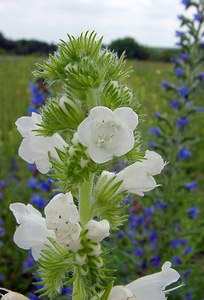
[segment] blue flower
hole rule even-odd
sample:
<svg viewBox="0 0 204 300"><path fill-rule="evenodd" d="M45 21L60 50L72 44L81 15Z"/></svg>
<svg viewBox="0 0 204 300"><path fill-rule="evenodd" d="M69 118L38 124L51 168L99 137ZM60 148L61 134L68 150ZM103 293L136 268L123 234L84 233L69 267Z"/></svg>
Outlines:
<svg viewBox="0 0 204 300"><path fill-rule="evenodd" d="M40 209L43 209L46 205L47 203L45 199L43 198L38 194L33 194L30 199L30 202L35 205Z"/></svg>
<svg viewBox="0 0 204 300"><path fill-rule="evenodd" d="M161 260L159 255L154 255L156 256L153 256L150 260L153 266L155 267L159 267L161 264Z"/></svg>
<svg viewBox="0 0 204 300"><path fill-rule="evenodd" d="M171 86L167 81L163 81L162 83L162 87L165 89L169 89Z"/></svg>
<svg viewBox="0 0 204 300"><path fill-rule="evenodd" d="M177 249L180 244L180 240L179 240L175 238L175 240L174 238L171 242L171 246L176 249L176 247Z"/></svg>
<svg viewBox="0 0 204 300"><path fill-rule="evenodd" d="M194 110L196 110L196 112L204 112L204 107L198 107Z"/></svg>
<svg viewBox="0 0 204 300"><path fill-rule="evenodd" d="M199 22L203 20L203 16L199 13L195 13L197 14L194 14L194 20Z"/></svg>
<svg viewBox="0 0 204 300"><path fill-rule="evenodd" d="M190 0L182 0L182 4L185 4L183 5L188 6L190 4Z"/></svg>
<svg viewBox="0 0 204 300"><path fill-rule="evenodd" d="M189 208L187 212L190 218L191 217L193 219L195 219L197 217L198 213L198 209L196 205L194 207L193 205L190 209Z"/></svg>
<svg viewBox="0 0 204 300"><path fill-rule="evenodd" d="M5 278L4 274L0 274L0 281L3 281Z"/></svg>
<svg viewBox="0 0 204 300"><path fill-rule="evenodd" d="M32 115L33 112L38 113L37 109L34 107L31 106L27 108L29 109L27 110L29 115Z"/></svg>
<svg viewBox="0 0 204 300"><path fill-rule="evenodd" d="M49 191L52 185L52 181L53 180L49 179L45 181L41 181L39 185L39 187L41 190L46 192Z"/></svg>
<svg viewBox="0 0 204 300"><path fill-rule="evenodd" d="M175 68L174 70L175 74L179 77L182 77L184 73L183 70L184 69L179 68Z"/></svg>
<svg viewBox="0 0 204 300"><path fill-rule="evenodd" d="M4 180L0 180L0 190L4 188L6 185L6 181Z"/></svg>
<svg viewBox="0 0 204 300"><path fill-rule="evenodd" d="M198 182L196 181L192 181L194 182L190 182L186 184L186 188L188 191L192 191L196 189L195 188L198 186Z"/></svg>
<svg viewBox="0 0 204 300"><path fill-rule="evenodd" d="M35 174L39 172L38 171L35 165L36 164L28 164L28 167L31 172Z"/></svg>
<svg viewBox="0 0 204 300"><path fill-rule="evenodd" d="M142 248L136 247L138 248L134 249L133 253L138 256L141 257L143 255L144 251Z"/></svg>
<svg viewBox="0 0 204 300"><path fill-rule="evenodd" d="M186 126L187 124L188 126L189 121L187 117L183 117L181 118L176 120L176 124L180 129Z"/></svg>
<svg viewBox="0 0 204 300"><path fill-rule="evenodd" d="M30 101L31 101L31 103L37 106L42 106L44 103L44 98L40 93L36 93L34 94L33 95L33 96Z"/></svg>
<svg viewBox="0 0 204 300"><path fill-rule="evenodd" d="M185 33L181 31L176 31L176 37L183 38L185 35Z"/></svg>
<svg viewBox="0 0 204 300"><path fill-rule="evenodd" d="M0 237L4 236L5 232L5 229L2 227L0 227Z"/></svg>
<svg viewBox="0 0 204 300"><path fill-rule="evenodd" d="M31 292L28 294L30 300L38 300L41 298L38 298L36 294Z"/></svg>
<svg viewBox="0 0 204 300"><path fill-rule="evenodd" d="M31 82L29 83L28 83L31 93L37 93L38 91L38 89L36 85Z"/></svg>
<svg viewBox="0 0 204 300"><path fill-rule="evenodd" d="M161 119L161 114L158 112L154 112L153 114L157 119Z"/></svg>
<svg viewBox="0 0 204 300"><path fill-rule="evenodd" d="M158 127L156 127L152 128L154 127L150 128L150 133L155 136L158 136L162 134L162 132L160 128Z"/></svg>
<svg viewBox="0 0 204 300"><path fill-rule="evenodd" d="M184 86L184 87L179 88L176 90L182 97L187 98L189 93L189 89L188 88Z"/></svg>
<svg viewBox="0 0 204 300"><path fill-rule="evenodd" d="M153 231L150 235L149 237L151 241L153 241L157 239L158 237L157 232L155 231Z"/></svg>
<svg viewBox="0 0 204 300"><path fill-rule="evenodd" d="M180 257L176 256L174 256L172 260L172 261L175 266L183 264L182 263L182 261Z"/></svg>
<svg viewBox="0 0 204 300"><path fill-rule="evenodd" d="M31 189L36 189L38 185L38 180L35 178L32 177L28 179L27 183L28 187L33 188Z"/></svg>
<svg viewBox="0 0 204 300"><path fill-rule="evenodd" d="M166 207L161 200L157 200L156 204L158 209L162 210Z"/></svg>
<svg viewBox="0 0 204 300"><path fill-rule="evenodd" d="M149 143L148 143L150 148L156 148L156 146L154 142L153 141L149 141Z"/></svg>
<svg viewBox="0 0 204 300"><path fill-rule="evenodd" d="M185 296L185 300L192 300L193 299L193 295L190 293L186 293Z"/></svg>
<svg viewBox="0 0 204 300"><path fill-rule="evenodd" d="M184 250L184 254L187 255L191 253L192 249L192 247L190 246L186 247Z"/></svg>
<svg viewBox="0 0 204 300"><path fill-rule="evenodd" d="M201 81L204 81L204 72L200 72L198 75L198 79Z"/></svg>
<svg viewBox="0 0 204 300"><path fill-rule="evenodd" d="M185 147L183 147L179 149L178 157L180 160L184 160L188 158L192 157L192 153Z"/></svg>
<svg viewBox="0 0 204 300"><path fill-rule="evenodd" d="M174 109L176 110L179 109L180 105L181 104L177 101L173 99L171 99L170 98L169 103L173 108Z"/></svg>
<svg viewBox="0 0 204 300"><path fill-rule="evenodd" d="M189 61L190 57L188 54L182 53L180 55L181 60L183 60L185 62Z"/></svg>
<svg viewBox="0 0 204 300"><path fill-rule="evenodd" d="M178 19L182 21L185 19L184 15L178 15Z"/></svg>
<svg viewBox="0 0 204 300"><path fill-rule="evenodd" d="M179 58L177 58L173 57L172 59L171 57L171 62L175 64L179 64L180 62Z"/></svg>

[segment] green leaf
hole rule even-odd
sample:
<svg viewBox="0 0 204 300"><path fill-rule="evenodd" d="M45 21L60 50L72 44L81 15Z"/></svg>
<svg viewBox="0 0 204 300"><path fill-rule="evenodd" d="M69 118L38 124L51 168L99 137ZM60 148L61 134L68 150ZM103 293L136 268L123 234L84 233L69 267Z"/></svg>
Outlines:
<svg viewBox="0 0 204 300"><path fill-rule="evenodd" d="M114 283L114 281L113 281L109 283L106 289L101 298L101 300L107 300L109 295Z"/></svg>
<svg viewBox="0 0 204 300"><path fill-rule="evenodd" d="M42 296L47 296L51 299L58 294L63 284L66 279L68 272L72 271L73 267L73 255L66 247L62 247L55 242L50 238L51 246L47 245L46 249L42 250L41 257L38 261L38 268L39 276L41 280L38 284L44 286L39 291L39 293L42 293Z"/></svg>

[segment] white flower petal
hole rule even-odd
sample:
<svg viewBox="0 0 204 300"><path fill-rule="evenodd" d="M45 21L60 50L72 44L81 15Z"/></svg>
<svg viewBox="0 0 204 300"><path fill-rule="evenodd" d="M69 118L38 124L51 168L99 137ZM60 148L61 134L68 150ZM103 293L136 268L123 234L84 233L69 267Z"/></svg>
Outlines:
<svg viewBox="0 0 204 300"><path fill-rule="evenodd" d="M116 142L112 151L115 156L120 156L124 154L125 153L129 152L134 146L135 141L133 133L131 131L124 128L121 128L118 133L118 137Z"/></svg>
<svg viewBox="0 0 204 300"><path fill-rule="evenodd" d="M95 106L97 107L92 108L90 112L89 117L91 120L96 119L101 120L105 119L104 120L111 118L113 118L113 114L112 110L107 107L103 106Z"/></svg>
<svg viewBox="0 0 204 300"><path fill-rule="evenodd" d="M136 300L136 299L133 295L132 291L127 288L123 286L115 286L112 288L107 300ZM138 300L142 300L144 299L139 299L138 297Z"/></svg>
<svg viewBox="0 0 204 300"><path fill-rule="evenodd" d="M134 130L138 124L138 115L129 107L120 107L122 108L117 108L113 113L115 117L116 117L122 122L126 125L129 130Z"/></svg>
<svg viewBox="0 0 204 300"><path fill-rule="evenodd" d="M106 149L101 148L97 147L90 146L89 149L89 154L92 160L97 163L99 164L104 163L112 159L113 154L109 151Z"/></svg>
<svg viewBox="0 0 204 300"><path fill-rule="evenodd" d="M127 285L125 286L130 290L131 290L136 298L137 299L145 300L149 300L150 294L152 300L162 300L166 299L165 294L165 287L177 281L180 277L179 273L175 270L171 268L171 264L170 262L166 262L162 267L162 271L151 275L145 276L134 281Z"/></svg>
<svg viewBox="0 0 204 300"><path fill-rule="evenodd" d="M155 175L160 174L164 167L166 163L165 164L161 156L157 153L156 152L147 150L145 154L145 156L146 160L142 162L148 171L150 175Z"/></svg>
<svg viewBox="0 0 204 300"><path fill-rule="evenodd" d="M86 236L93 241L98 242L102 241L104 238L109 236L109 232L110 228L109 222L106 220L97 221L93 220L91 220L86 224L85 228L88 229L87 235Z"/></svg>
<svg viewBox="0 0 204 300"><path fill-rule="evenodd" d="M31 149L30 142L30 138L25 138L21 143L21 144L18 151L18 155L24 160L29 163L34 163L34 159L33 159L31 150L29 149Z"/></svg>
<svg viewBox="0 0 204 300"><path fill-rule="evenodd" d="M85 120L84 119L80 125L79 124L78 131L78 136L80 141L83 145L88 147L92 138L90 123L90 121L87 117Z"/></svg>
<svg viewBox="0 0 204 300"><path fill-rule="evenodd" d="M15 217L18 224L22 224L20 223L24 222L25 218L30 218L32 217L37 218L41 218L42 216L40 212L31 205L30 204L26 205L22 203L11 203L9 207Z"/></svg>

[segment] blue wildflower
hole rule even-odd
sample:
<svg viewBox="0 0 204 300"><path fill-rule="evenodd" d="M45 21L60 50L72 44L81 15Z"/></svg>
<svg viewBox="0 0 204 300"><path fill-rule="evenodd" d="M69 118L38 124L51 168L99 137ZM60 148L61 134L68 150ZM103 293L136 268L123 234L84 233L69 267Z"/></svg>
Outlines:
<svg viewBox="0 0 204 300"><path fill-rule="evenodd" d="M38 91L38 89L36 85L31 82L29 83L28 83L31 93L37 93Z"/></svg>
<svg viewBox="0 0 204 300"><path fill-rule="evenodd" d="M141 257L143 255L144 251L142 248L136 247L138 248L134 249L133 253L138 256Z"/></svg>
<svg viewBox="0 0 204 300"><path fill-rule="evenodd" d="M150 260L153 266L157 268L158 267L161 265L161 260L159 255L154 255L156 256L153 256Z"/></svg>
<svg viewBox="0 0 204 300"><path fill-rule="evenodd" d="M49 191L52 185L52 181L53 180L49 179L45 181L41 181L39 185L39 187L41 190L46 192Z"/></svg>
<svg viewBox="0 0 204 300"><path fill-rule="evenodd" d="M185 185L187 186L185 186L188 191L192 191L196 189L195 188L198 186L198 182L196 181L192 181L194 182L190 182Z"/></svg>
<svg viewBox="0 0 204 300"><path fill-rule="evenodd" d="M164 89L168 89L172 86L166 81L162 81L162 86Z"/></svg>
<svg viewBox="0 0 204 300"><path fill-rule="evenodd" d="M74 290L70 287L63 286L61 290L61 293L64 295L71 295L73 291Z"/></svg>
<svg viewBox="0 0 204 300"><path fill-rule="evenodd" d="M0 281L3 281L5 278L4 274L0 274Z"/></svg>
<svg viewBox="0 0 204 300"><path fill-rule="evenodd" d="M174 238L171 242L171 246L176 249L177 248L178 248L180 244L180 240L175 238L175 240Z"/></svg>
<svg viewBox="0 0 204 300"><path fill-rule="evenodd" d="M157 119L161 119L161 114L158 112L154 112L153 114Z"/></svg>
<svg viewBox="0 0 204 300"><path fill-rule="evenodd" d="M200 72L198 75L198 79L201 81L204 81L204 72Z"/></svg>
<svg viewBox="0 0 204 300"><path fill-rule="evenodd" d="M33 112L36 113L38 112L36 108L31 106L27 108L29 109L27 111L29 115L32 115Z"/></svg>
<svg viewBox="0 0 204 300"><path fill-rule="evenodd" d="M197 217L198 213L198 209L196 205L194 207L193 205L190 209L189 208L187 212L190 218L191 217L193 219L195 219Z"/></svg>
<svg viewBox="0 0 204 300"><path fill-rule="evenodd" d="M182 21L185 19L184 15L178 15L178 19Z"/></svg>
<svg viewBox="0 0 204 300"><path fill-rule="evenodd" d="M183 5L188 6L190 4L190 0L182 0L182 4L185 4Z"/></svg>
<svg viewBox="0 0 204 300"><path fill-rule="evenodd" d="M27 183L28 187L33 188L31 189L36 189L38 185L38 180L35 178L32 177L28 179Z"/></svg>
<svg viewBox="0 0 204 300"><path fill-rule="evenodd" d="M4 180L0 180L0 190L4 188L6 185L6 181Z"/></svg>
<svg viewBox="0 0 204 300"><path fill-rule="evenodd" d="M175 68L174 70L175 74L179 77L182 77L184 73L183 70L184 69L179 68Z"/></svg>
<svg viewBox="0 0 204 300"><path fill-rule="evenodd" d="M44 96L43 98L42 94L38 93L33 94L33 97L30 99L31 103L35 105L35 106L39 106L38 107L43 105L44 103Z"/></svg>
<svg viewBox="0 0 204 300"><path fill-rule="evenodd" d="M156 205L158 209L162 210L166 207L165 206L161 200L157 200Z"/></svg>
<svg viewBox="0 0 204 300"><path fill-rule="evenodd" d="M187 255L191 253L192 249L192 247L190 246L186 247L184 250L184 254Z"/></svg>
<svg viewBox="0 0 204 300"><path fill-rule="evenodd" d="M158 237L158 235L156 231L153 231L150 235L149 237L151 241L153 241L157 239Z"/></svg>
<svg viewBox="0 0 204 300"><path fill-rule="evenodd" d="M176 31L176 37L183 38L185 35L185 33L181 31Z"/></svg>
<svg viewBox="0 0 204 300"><path fill-rule="evenodd" d="M43 209L46 205L47 203L45 199L43 198L38 194L33 194L30 199L30 202L35 205L40 209Z"/></svg>
<svg viewBox="0 0 204 300"><path fill-rule="evenodd" d="M189 89L188 88L184 86L184 87L179 88L176 90L182 97L187 98L189 93Z"/></svg>
<svg viewBox="0 0 204 300"><path fill-rule="evenodd" d="M154 142L153 141L149 141L149 143L148 143L150 148L156 148L156 146Z"/></svg>
<svg viewBox="0 0 204 300"><path fill-rule="evenodd" d="M203 20L203 16L199 13L195 13L197 14L194 14L194 20L199 22Z"/></svg>
<svg viewBox="0 0 204 300"><path fill-rule="evenodd" d="M169 103L173 108L174 109L176 110L179 109L180 105L181 104L177 101L173 99L171 99L170 98Z"/></svg>
<svg viewBox="0 0 204 300"><path fill-rule="evenodd" d="M2 227L0 227L0 237L4 236L5 232L5 229Z"/></svg>
<svg viewBox="0 0 204 300"><path fill-rule="evenodd" d="M153 127L151 128L150 129L150 133L155 136L158 136L162 134L162 132L160 128L158 127Z"/></svg>
<svg viewBox="0 0 204 300"><path fill-rule="evenodd" d="M36 294L31 292L28 294L30 300L38 300L41 298L38 298Z"/></svg>
<svg viewBox="0 0 204 300"><path fill-rule="evenodd" d="M173 57L172 59L171 57L171 62L175 64L179 64L180 63L180 59L178 58Z"/></svg>
<svg viewBox="0 0 204 300"><path fill-rule="evenodd" d="M193 298L193 297L192 293L186 293L185 296L185 300L192 300Z"/></svg>
<svg viewBox="0 0 204 300"><path fill-rule="evenodd" d="M28 164L28 167L31 172L35 174L39 172L38 171L35 165L36 164Z"/></svg>
<svg viewBox="0 0 204 300"><path fill-rule="evenodd" d="M176 120L176 124L180 129L186 126L187 124L188 126L189 121L188 117L183 117L181 118Z"/></svg>
<svg viewBox="0 0 204 300"><path fill-rule="evenodd" d="M178 266L176 265L181 265L182 263L182 261L180 257L176 256L174 256L172 260L173 264L173 265Z"/></svg>
<svg viewBox="0 0 204 300"><path fill-rule="evenodd" d="M185 147L183 147L179 149L178 157L180 160L184 160L188 158L192 157L192 153Z"/></svg>
<svg viewBox="0 0 204 300"><path fill-rule="evenodd" d="M181 60L183 60L185 62L189 61L190 57L188 54L182 53L180 55Z"/></svg>

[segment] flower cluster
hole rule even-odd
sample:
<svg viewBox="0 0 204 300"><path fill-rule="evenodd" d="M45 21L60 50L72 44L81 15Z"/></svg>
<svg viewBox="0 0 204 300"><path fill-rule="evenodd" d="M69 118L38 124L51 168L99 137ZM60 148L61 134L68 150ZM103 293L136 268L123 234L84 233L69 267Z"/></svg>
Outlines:
<svg viewBox="0 0 204 300"><path fill-rule="evenodd" d="M73 300L94 298L106 300L118 299L118 286L113 287L114 283L112 275L106 265L107 257L107 251L103 245L103 240L109 236L111 230L115 230L124 223L126 218L123 214L127 195L132 194L143 196L147 192L156 188L157 184L153 176L158 175L166 164L160 155L153 151L146 150L145 155L139 149L137 126L139 117L136 112L135 96L123 82L128 75L130 70L125 68L123 56L119 59L115 53L101 47L102 40L96 41L96 34L87 32L76 38L69 36L69 42L62 42L54 56L50 56L49 60L39 67L36 74L46 78L50 83L57 82L63 86L63 93L54 98L50 98L41 110L41 115L33 111L30 117L21 117L16 122L17 128L23 139L19 149L19 155L26 161L31 164L35 163L37 170L43 174L48 173L57 184L58 192L44 207L44 216L30 204L13 203L9 206L19 224L14 235L14 241L20 248L31 250L33 258L37 261L39 275L43 286L40 292L52 298L59 292L64 283L73 283ZM163 288L179 279L178 273L170 268L171 263L165 262L161 273L140 280L146 284L150 281L157 295L162 299L164 295ZM133 299L142 293L140 283L133 283L125 287L119 287L124 295L124 300L129 297ZM116 174L109 171L113 163L119 163L123 159L127 166ZM29 182L35 186L36 182ZM151 280L156 277L160 280Z"/></svg>

